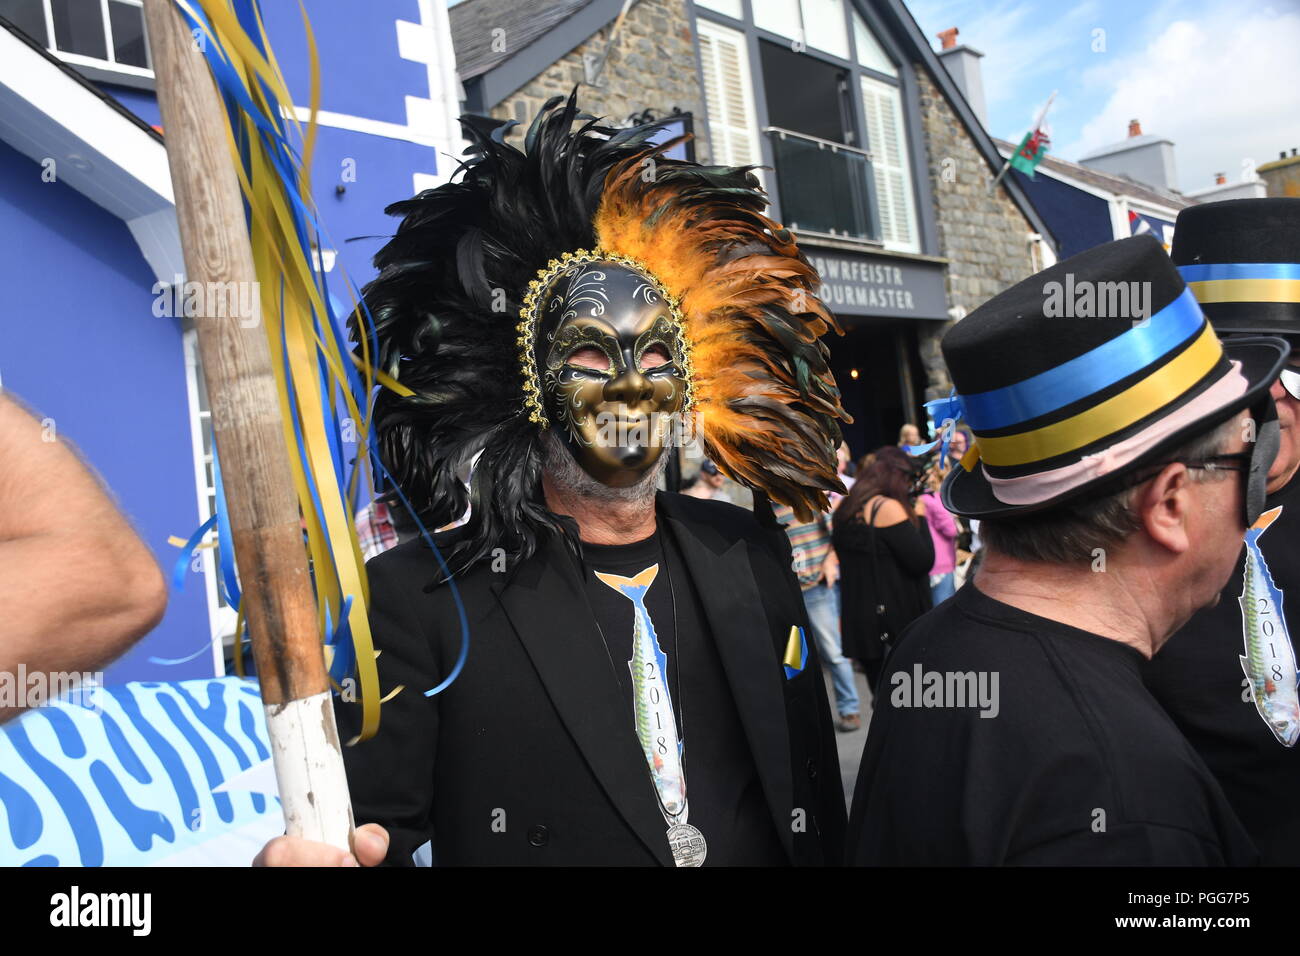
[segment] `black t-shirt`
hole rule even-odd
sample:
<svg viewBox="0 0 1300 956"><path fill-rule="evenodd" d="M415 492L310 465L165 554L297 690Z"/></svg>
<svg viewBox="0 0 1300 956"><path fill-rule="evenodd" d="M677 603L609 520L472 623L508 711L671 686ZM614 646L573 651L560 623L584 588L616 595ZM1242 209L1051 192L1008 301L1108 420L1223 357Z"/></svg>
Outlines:
<svg viewBox="0 0 1300 956"><path fill-rule="evenodd" d="M1246 642L1247 628L1243 611L1244 569L1250 551L1246 548L1216 606L1199 611L1144 668L1144 677L1151 690L1220 781L1227 796L1260 851L1264 864L1300 865L1300 748L1294 744L1297 731L1294 638L1286 626L1287 603L1300 601L1300 479L1294 479L1267 501L1267 509L1282 509L1256 542L1277 593L1272 595L1260 574L1254 575L1250 600L1257 637L1257 655L1253 667ZM1252 694L1251 670L1268 680L1259 694L1266 707L1257 707ZM1276 733L1260 712L1267 710L1279 724Z"/></svg>
<svg viewBox="0 0 1300 956"><path fill-rule="evenodd" d="M1241 865L1255 862L1256 854L1214 777L1140 681L1141 653L1123 644L1028 613L987 597L972 584L912 624L886 663L855 794L848 848L849 861L864 865Z"/></svg>
<svg viewBox="0 0 1300 956"><path fill-rule="evenodd" d="M684 745L679 751L684 772L689 824L699 829L707 843L706 866L780 865L788 862L777 834L727 678L711 636L699 597L670 535L657 532L650 538L624 546L582 544L588 597L609 651L613 674L622 685L628 701L627 719L636 729L638 690L645 693L644 720L652 750L663 762L666 780L671 777L672 723ZM644 647L638 662L644 674L653 677L661 672L666 680L634 686L631 666L635 653L637 598L641 598L648 616L648 656ZM671 704L672 718L657 707L664 684ZM646 787L655 788L647 763Z"/></svg>

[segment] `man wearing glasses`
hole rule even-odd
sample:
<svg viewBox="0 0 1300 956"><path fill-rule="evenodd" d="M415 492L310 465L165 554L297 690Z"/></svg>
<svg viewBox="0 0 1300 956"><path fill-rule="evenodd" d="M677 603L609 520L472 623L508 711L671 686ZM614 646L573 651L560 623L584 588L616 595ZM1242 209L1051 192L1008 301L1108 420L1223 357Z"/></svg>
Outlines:
<svg viewBox="0 0 1300 956"><path fill-rule="evenodd" d="M985 558L975 580L908 627L886 661L854 798L847 859L861 865L1234 865L1254 863L1258 854L1211 772L1142 683L1141 669L1199 609L1215 601L1236 564L1237 541L1260 517L1279 432L1269 392L1287 357L1286 341L1258 336L1228 355L1161 245L1147 235L1098 246L1043 271L983 304L946 333L941 345L957 394L939 417L965 420L975 443L942 485L943 504L954 514L980 518ZM1103 312L1082 297L1100 289L1146 288L1135 311L1111 298ZM1066 284L1080 293L1068 315L1055 297Z"/></svg>
<svg viewBox="0 0 1300 956"><path fill-rule="evenodd" d="M1288 364L1271 387L1279 426L1279 452L1267 476L1267 498L1260 517L1248 531L1235 571L1216 604L1199 612L1144 670L1148 686L1214 773L1267 865L1300 864L1300 722L1294 637L1287 615L1300 627L1296 609L1300 594L1300 427L1300 198L1272 198L1221 202L1185 209L1178 218L1171 256L1230 353L1251 335L1277 335L1293 345Z"/></svg>

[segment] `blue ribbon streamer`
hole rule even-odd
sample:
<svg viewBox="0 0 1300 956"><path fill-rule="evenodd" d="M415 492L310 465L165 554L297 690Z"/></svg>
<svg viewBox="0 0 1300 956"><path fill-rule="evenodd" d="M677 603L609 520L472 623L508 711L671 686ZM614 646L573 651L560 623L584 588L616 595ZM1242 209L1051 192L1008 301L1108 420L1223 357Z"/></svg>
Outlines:
<svg viewBox="0 0 1300 956"><path fill-rule="evenodd" d="M229 519L223 487L218 456L214 445L213 456L213 468L216 497L216 515L218 527L218 541L217 548L220 559L221 575L220 580L224 590L225 599L231 608L239 608L241 595L234 558L233 536L230 529Z"/></svg>
<svg viewBox="0 0 1300 956"><path fill-rule="evenodd" d="M200 525L183 546L180 554L174 566L172 578L172 585L178 591L183 591L184 581L189 563L195 551L204 536L217 522L217 514L213 515Z"/></svg>
<svg viewBox="0 0 1300 956"><path fill-rule="evenodd" d="M326 644L334 648L334 655L329 672L329 677L336 683L341 685L343 681L352 670L356 660L355 649L351 636L349 616L354 596L348 595L343 603L337 628L330 632L329 608L326 608L326 631L331 634Z"/></svg>
<svg viewBox="0 0 1300 956"><path fill-rule="evenodd" d="M391 483L392 487L415 522L424 540L434 553L440 568L450 587L461 627L461 642L458 656L450 674L443 681L433 688L424 692L425 697L431 697L443 691L455 681L461 672L467 658L469 646L469 632L466 614L459 590L441 553L434 543L431 535L417 516L409 501L385 467L376 457L375 461L384 477Z"/></svg>
<svg viewBox="0 0 1300 956"><path fill-rule="evenodd" d="M930 410L931 419L940 423L937 440L924 444L904 446L904 450L908 455L919 456L926 454L938 446L940 450L939 464L941 468L947 467L948 451L951 441L951 436L957 423L964 420L964 411L961 398L953 388L948 397L925 402L924 407Z"/></svg>

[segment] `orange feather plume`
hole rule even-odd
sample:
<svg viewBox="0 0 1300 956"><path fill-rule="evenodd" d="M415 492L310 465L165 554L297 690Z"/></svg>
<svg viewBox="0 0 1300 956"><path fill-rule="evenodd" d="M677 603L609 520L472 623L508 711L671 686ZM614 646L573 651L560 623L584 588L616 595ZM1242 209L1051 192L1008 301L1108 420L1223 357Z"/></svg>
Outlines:
<svg viewBox="0 0 1300 956"><path fill-rule="evenodd" d="M793 508L801 521L828 507L827 491L845 491L837 475L835 451L841 439L838 421L850 422L827 362L828 352L820 338L830 330L844 334L816 293L819 279L790 232L761 213L768 203L755 177L745 168L699 166L657 158L665 144L621 162L610 171L594 222L599 248L640 261L679 301L692 351L697 420L706 452L727 476Z"/></svg>

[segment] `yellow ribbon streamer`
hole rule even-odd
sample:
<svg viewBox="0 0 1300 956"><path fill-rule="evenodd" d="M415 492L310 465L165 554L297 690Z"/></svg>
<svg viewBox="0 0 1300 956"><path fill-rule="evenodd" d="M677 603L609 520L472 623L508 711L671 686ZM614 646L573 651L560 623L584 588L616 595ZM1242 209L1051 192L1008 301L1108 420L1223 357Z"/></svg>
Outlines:
<svg viewBox="0 0 1300 956"><path fill-rule="evenodd" d="M239 116L234 127L225 124L228 145L249 210L251 242L265 330L270 348L286 444L290 454L295 490L304 519L318 607L318 624L324 634L327 608L330 620L338 622L347 595L354 597L347 617L354 646L363 715L359 741L373 736L378 728L381 696L368 617L369 595L364 563L349 501L336 478L326 421L337 421L339 394L360 446L367 447L370 428L370 400L362 410L348 385L345 362L357 364L368 387L375 382L407 397L415 393L370 364L369 342L362 334L363 359L320 337L312 319L329 315L311 256L304 254L296 229L293 209L284 184L251 116ZM282 117L303 141L301 161L296 163L299 203L312 209L308 178L320 103L319 54L305 10L299 3L306 35L311 81L309 117L305 131L292 111L292 99L259 17L259 46L245 31L227 0L196 0L211 26L204 39L223 49L255 107L266 117ZM325 390L321 388L319 362L329 372ZM297 428L302 437L301 454L295 432L295 403ZM178 0L179 5L192 11L189 0ZM241 143L248 157L247 170L241 155ZM350 491L360 478L354 469ZM315 486L319 512L310 492Z"/></svg>

